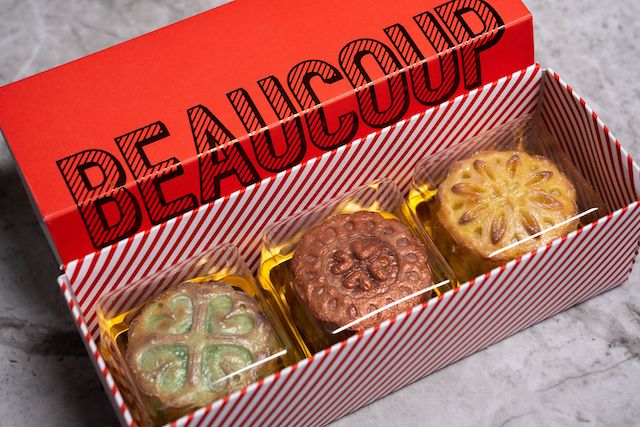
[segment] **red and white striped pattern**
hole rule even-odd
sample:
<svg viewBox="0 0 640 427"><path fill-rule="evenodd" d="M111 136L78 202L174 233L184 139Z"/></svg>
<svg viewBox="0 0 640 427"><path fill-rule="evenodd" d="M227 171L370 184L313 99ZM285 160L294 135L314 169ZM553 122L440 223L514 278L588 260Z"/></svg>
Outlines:
<svg viewBox="0 0 640 427"><path fill-rule="evenodd" d="M137 280L225 241L236 244L253 268L259 259L260 234L271 218L285 217L378 177L392 177L404 192L408 186L415 161L536 110L539 105L545 124L614 213L455 290L320 353L173 423L180 426L225 425L322 425L534 323L626 281L636 257L640 232L639 197L640 171L596 116L552 71L541 72L536 65L383 130L214 203L65 266L67 277L60 283L91 354L124 424L133 422L88 330L96 331L95 299L109 291ZM540 80L545 79L544 92L540 95Z"/></svg>
<svg viewBox="0 0 640 427"><path fill-rule="evenodd" d="M245 265L236 248L231 245L223 245L212 250L192 257L146 277L131 285L120 289L98 300L99 304L98 308L107 320L138 307L144 302L155 297L171 285L196 277L202 277L226 270L228 275L245 276L250 276L251 272Z"/></svg>
<svg viewBox="0 0 640 427"><path fill-rule="evenodd" d="M639 198L640 180L632 159L613 135L586 103L584 99L580 97L552 70L545 70L545 88L540 105L542 120L546 128L567 154L583 175L602 198L610 212L634 202Z"/></svg>
<svg viewBox="0 0 640 427"><path fill-rule="evenodd" d="M625 281L633 264L640 226L639 204L634 204L536 252L513 262L413 310L410 315L402 315L321 353L303 362L176 422L176 426L224 425L322 425L537 322ZM609 252L610 246L618 249Z"/></svg>

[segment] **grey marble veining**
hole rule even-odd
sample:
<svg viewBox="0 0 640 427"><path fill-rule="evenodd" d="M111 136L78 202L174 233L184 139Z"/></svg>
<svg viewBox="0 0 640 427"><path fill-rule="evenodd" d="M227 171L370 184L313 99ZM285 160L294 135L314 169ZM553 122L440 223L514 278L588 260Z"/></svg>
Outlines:
<svg viewBox="0 0 640 427"><path fill-rule="evenodd" d="M581 425L627 426L640 425L640 273L636 267L629 283L531 328L440 371L338 421L335 426L363 424L374 426L401 425L509 426L545 425L550 426ZM37 223L5 145L0 143L0 415L0 425L113 425L117 422L55 284L58 269ZM591 0L553 1L527 0L536 21L537 59L545 66L551 66L585 98L635 157L640 159L640 81L640 23L640 3L633 0L606 2ZM0 0L0 84L7 83L93 52L209 8L218 1L124 0L80 1L45 0Z"/></svg>

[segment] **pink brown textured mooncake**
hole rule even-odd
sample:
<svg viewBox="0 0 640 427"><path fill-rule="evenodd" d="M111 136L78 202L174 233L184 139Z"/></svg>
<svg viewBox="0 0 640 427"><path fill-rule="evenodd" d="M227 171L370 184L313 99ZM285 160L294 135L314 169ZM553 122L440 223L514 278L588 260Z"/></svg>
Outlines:
<svg viewBox="0 0 640 427"><path fill-rule="evenodd" d="M318 320L340 327L348 325L351 331L363 330L410 309L421 302L429 293L409 297L430 286L432 277L426 250L422 242L411 233L410 229L398 220L385 218L378 213L362 211L352 214L341 214L330 217L306 233L302 238L293 258L294 284L295 291Z"/></svg>

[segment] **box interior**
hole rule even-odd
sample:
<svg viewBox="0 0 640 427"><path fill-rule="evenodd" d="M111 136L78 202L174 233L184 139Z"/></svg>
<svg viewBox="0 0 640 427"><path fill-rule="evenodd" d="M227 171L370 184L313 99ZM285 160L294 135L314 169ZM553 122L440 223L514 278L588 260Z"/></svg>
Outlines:
<svg viewBox="0 0 640 427"><path fill-rule="evenodd" d="M109 388L122 398L108 372L95 347L97 325L95 301L100 295L153 273L222 242L230 242L239 245L243 256L254 270L259 258L260 236L265 226L274 219L299 211L373 179L385 177L394 179L405 193L410 183L412 167L419 159L527 114L539 113L543 123L614 214L545 248L549 250L593 237L591 229L599 227L620 238L620 230L637 230L638 224L628 219L637 206L639 182L638 168L617 141L584 102L554 73L535 65L363 138L229 196L66 265L62 282L77 320L87 330L83 335ZM618 252L607 255L608 259L618 256L617 262L605 265L612 281L598 285L597 280L584 281L578 291L551 302L547 310L529 314L518 324L520 328L624 281L635 258L638 234L626 233ZM472 289L475 296L480 286L503 286L506 280L497 280L501 275L516 276L518 268L532 269L531 263L538 262L542 254L538 253L517 262L499 270L471 282L465 287L416 310L408 318L401 317L404 328L409 318L412 324L431 311ZM335 354L337 350L361 341L364 335L359 335L284 372L291 374L310 363L315 364ZM437 363L428 365L405 377L408 382L444 365ZM217 408L228 408L226 399L200 411L201 415L214 416ZM466 344L466 350L444 359L448 363L482 347ZM480 343L493 342L519 329L514 326L502 335L498 334ZM401 379L379 393L367 397L381 395L407 382ZM365 336L387 331L389 323ZM119 403L126 421L132 415ZM591 271L591 277L599 278L604 270ZM244 391L229 398L237 404ZM250 390L254 390L272 382L272 378ZM357 408L367 398L345 408ZM332 411L331 420L341 411ZM619 228L621 220L627 228Z"/></svg>

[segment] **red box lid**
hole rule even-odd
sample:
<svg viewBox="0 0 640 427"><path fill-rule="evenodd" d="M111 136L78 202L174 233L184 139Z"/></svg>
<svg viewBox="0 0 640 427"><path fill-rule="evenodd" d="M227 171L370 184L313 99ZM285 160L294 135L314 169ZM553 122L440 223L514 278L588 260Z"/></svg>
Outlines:
<svg viewBox="0 0 640 427"><path fill-rule="evenodd" d="M254 183L469 90L531 65L534 60L532 17L520 0L406 0L395 2L383 0L282 0L276 3L263 0L238 0L92 55L0 88L0 126L52 241L60 261L66 263Z"/></svg>

